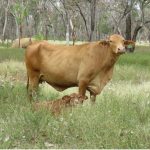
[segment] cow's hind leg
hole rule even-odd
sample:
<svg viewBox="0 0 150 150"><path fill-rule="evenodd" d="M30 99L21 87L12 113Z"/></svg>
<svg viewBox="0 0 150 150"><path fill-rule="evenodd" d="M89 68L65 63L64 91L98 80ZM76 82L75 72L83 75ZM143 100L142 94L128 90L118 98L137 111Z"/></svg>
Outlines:
<svg viewBox="0 0 150 150"><path fill-rule="evenodd" d="M31 102L34 98L34 100L37 99L37 93L39 82L39 72L33 71L31 72L29 72L28 75L28 81L29 79L28 86L28 90L27 88L28 92L29 99Z"/></svg>

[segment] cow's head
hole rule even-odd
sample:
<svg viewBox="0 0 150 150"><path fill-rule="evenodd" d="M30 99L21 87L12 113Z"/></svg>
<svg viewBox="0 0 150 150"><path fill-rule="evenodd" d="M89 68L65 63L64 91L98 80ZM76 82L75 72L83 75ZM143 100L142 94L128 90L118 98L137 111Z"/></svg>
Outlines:
<svg viewBox="0 0 150 150"><path fill-rule="evenodd" d="M78 104L82 104L84 100L88 99L88 97L86 96L82 96L78 94L74 93L70 94L72 95L67 95L62 98L62 99L66 106L74 106Z"/></svg>
<svg viewBox="0 0 150 150"><path fill-rule="evenodd" d="M112 47L113 53L120 54L125 53L125 45L124 44L125 40L121 35L113 34L115 35L110 35L112 36L108 37L108 40L111 46Z"/></svg>
<svg viewBox="0 0 150 150"><path fill-rule="evenodd" d="M122 36L117 34L114 34L108 37L107 38L106 40L102 40L101 39L100 44L104 46L110 47L113 53L118 54L122 54L126 52L127 51L133 52L135 48L135 42L134 42L130 40L125 40Z"/></svg>
<svg viewBox="0 0 150 150"><path fill-rule="evenodd" d="M109 43L110 47L112 47L112 49L113 53L118 54L122 54L126 52L127 48L127 47L131 46L131 40L129 43L129 41L124 39L121 35L115 34L110 36L109 36L106 41Z"/></svg>

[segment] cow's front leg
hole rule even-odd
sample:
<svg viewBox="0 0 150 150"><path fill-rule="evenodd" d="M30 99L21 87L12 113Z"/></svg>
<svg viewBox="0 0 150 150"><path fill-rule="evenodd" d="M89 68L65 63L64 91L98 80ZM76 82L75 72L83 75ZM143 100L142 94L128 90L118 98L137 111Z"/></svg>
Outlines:
<svg viewBox="0 0 150 150"><path fill-rule="evenodd" d="M87 88L90 93L90 99L92 103L93 104L94 104L96 100L96 96L100 93L100 86L99 75L98 75L89 83L88 88Z"/></svg>
<svg viewBox="0 0 150 150"><path fill-rule="evenodd" d="M83 79L79 81L79 95L86 99L86 95L85 97L87 87L89 82L89 80L87 79Z"/></svg>
<svg viewBox="0 0 150 150"><path fill-rule="evenodd" d="M101 73L101 75L97 76L90 84L88 88L88 89L90 92L90 99L93 105L94 102L95 104L96 99L96 95L100 94L103 89L108 82L109 82L112 77L113 71L113 66L111 69L106 72Z"/></svg>

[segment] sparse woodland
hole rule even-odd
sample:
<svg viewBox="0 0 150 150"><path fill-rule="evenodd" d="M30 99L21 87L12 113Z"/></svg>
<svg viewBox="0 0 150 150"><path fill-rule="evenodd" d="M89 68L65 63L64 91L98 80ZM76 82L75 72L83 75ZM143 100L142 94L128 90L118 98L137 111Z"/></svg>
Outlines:
<svg viewBox="0 0 150 150"><path fill-rule="evenodd" d="M0 0L0 39L3 41L7 39L13 40L20 37L35 37L40 39L59 40L65 40L66 38L69 40L75 39L79 41L89 41L98 40L103 38L110 34L115 33L119 33L123 35L126 39L150 41L150 0Z"/></svg>

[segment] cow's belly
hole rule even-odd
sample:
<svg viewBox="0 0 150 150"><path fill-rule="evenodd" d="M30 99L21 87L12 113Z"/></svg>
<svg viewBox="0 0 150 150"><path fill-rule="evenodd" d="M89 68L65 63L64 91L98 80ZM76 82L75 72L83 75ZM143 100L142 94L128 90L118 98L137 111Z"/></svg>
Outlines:
<svg viewBox="0 0 150 150"><path fill-rule="evenodd" d="M59 91L62 91L68 88L73 87L74 87L78 86L78 82L76 77L70 76L68 77L72 77L70 78L67 77L69 76L59 76L62 74L52 74L49 72L50 73L41 74L40 80L41 79L43 81L45 81L54 88ZM88 85L87 90L88 90L93 93L97 95L98 94L100 93L100 83L99 78L98 76L94 78Z"/></svg>
<svg viewBox="0 0 150 150"><path fill-rule="evenodd" d="M60 54L53 57L44 57L46 58L42 60L40 67L40 72L43 77L43 81L44 80L49 83L52 84L67 86L71 86L72 85L77 84L77 76L79 68L80 61L79 61L74 58L66 58L63 56L60 55Z"/></svg>
<svg viewBox="0 0 150 150"><path fill-rule="evenodd" d="M68 86L56 85L49 84L52 86L52 87L58 91L61 91L59 92L66 90L68 88L72 87L76 87L78 85L74 85L70 86L72 85Z"/></svg>
<svg viewBox="0 0 150 150"><path fill-rule="evenodd" d="M76 86L77 84L77 75L76 75L71 72L66 73L65 71L65 73L61 72L55 72L54 70L54 72L51 70L48 71L44 72L46 71L41 72L40 79L40 80L45 81L56 89L60 91L67 88Z"/></svg>
<svg viewBox="0 0 150 150"><path fill-rule="evenodd" d="M74 83L73 80L69 80L71 81L64 79L60 78L62 77L57 78L58 76L57 77L53 75L49 74L43 74L43 72L40 76L40 82L43 82L44 81L54 88L58 91L63 91L68 88L77 86L77 81L76 83L74 79Z"/></svg>

